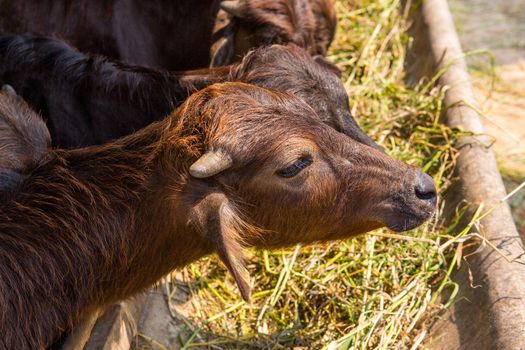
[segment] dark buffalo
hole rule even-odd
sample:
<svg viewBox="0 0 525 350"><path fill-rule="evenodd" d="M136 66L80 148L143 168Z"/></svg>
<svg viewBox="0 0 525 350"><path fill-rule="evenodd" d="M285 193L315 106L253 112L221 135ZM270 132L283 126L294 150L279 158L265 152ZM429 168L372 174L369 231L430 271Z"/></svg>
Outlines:
<svg viewBox="0 0 525 350"><path fill-rule="evenodd" d="M248 49L275 43L297 43L314 54L325 54L335 30L335 13L330 0L284 0L262 1L247 0L236 4L226 0L224 7L238 16L228 16L224 11L220 12L221 0L179 0L173 1L147 0L0 0L0 31L20 34L33 33L56 36L68 41L82 51L99 54L131 63L174 70L208 67L213 56L214 63L230 64Z"/></svg>
<svg viewBox="0 0 525 350"><path fill-rule="evenodd" d="M48 38L0 34L0 79L5 83L11 84L46 120L51 133L54 146L69 148L98 144L126 135L164 117L195 91L217 82L232 81L246 82L267 88L289 92L304 99L317 113L324 122L358 141L374 147L378 147L359 127L350 113L347 94L340 80L338 68L320 56L311 57L306 51L294 45L283 46L277 45L257 49L248 54L240 63L231 66L191 71L171 72L124 64L101 57L81 53L61 41Z"/></svg>

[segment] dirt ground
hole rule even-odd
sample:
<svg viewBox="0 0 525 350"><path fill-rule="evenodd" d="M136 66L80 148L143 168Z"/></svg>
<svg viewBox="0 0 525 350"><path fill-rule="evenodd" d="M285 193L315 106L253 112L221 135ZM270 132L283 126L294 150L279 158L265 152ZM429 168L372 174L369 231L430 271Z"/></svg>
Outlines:
<svg viewBox="0 0 525 350"><path fill-rule="evenodd" d="M487 132L495 138L494 146L501 172L509 192L525 180L525 0L449 0L463 47L466 52L478 52L468 58L473 84L477 98L485 114L484 119ZM522 190L509 200L520 232L525 238L525 190Z"/></svg>
<svg viewBox="0 0 525 350"><path fill-rule="evenodd" d="M483 110L486 114L485 123L487 133L495 138L494 146L501 172L509 192L525 180L525 60L496 67L496 80L493 86L490 78L483 74L473 74L473 83L477 97ZM525 189L515 195L510 201L518 228L523 237L525 237Z"/></svg>

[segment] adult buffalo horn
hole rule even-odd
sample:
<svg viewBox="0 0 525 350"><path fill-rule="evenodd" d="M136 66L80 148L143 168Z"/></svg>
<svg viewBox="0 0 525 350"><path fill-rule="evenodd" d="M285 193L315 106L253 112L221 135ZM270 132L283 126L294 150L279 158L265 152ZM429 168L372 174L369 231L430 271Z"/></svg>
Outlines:
<svg viewBox="0 0 525 350"><path fill-rule="evenodd" d="M240 1L241 0L225 0L220 3L220 7L221 9L235 17L242 18L244 17L244 15Z"/></svg>
<svg viewBox="0 0 525 350"><path fill-rule="evenodd" d="M221 151L209 151L204 154L196 161L191 165L189 171L191 176L198 178L207 178L215 175L231 167L232 165L232 160L230 156L225 153Z"/></svg>

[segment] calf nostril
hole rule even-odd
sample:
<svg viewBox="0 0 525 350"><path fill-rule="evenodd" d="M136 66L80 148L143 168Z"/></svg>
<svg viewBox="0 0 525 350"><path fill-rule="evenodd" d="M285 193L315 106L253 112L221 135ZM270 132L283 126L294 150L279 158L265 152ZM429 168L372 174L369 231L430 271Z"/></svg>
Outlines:
<svg viewBox="0 0 525 350"><path fill-rule="evenodd" d="M428 175L424 173L421 173L418 178L417 183L415 187L415 191L416 197L422 200L435 200L437 193L435 185L433 179Z"/></svg>

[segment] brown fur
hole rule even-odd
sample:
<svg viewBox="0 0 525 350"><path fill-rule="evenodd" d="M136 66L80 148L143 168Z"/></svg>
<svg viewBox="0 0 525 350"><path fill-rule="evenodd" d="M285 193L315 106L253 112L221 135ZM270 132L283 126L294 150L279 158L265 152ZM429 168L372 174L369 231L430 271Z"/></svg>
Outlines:
<svg viewBox="0 0 525 350"><path fill-rule="evenodd" d="M36 163L47 154L48 148L50 144L50 137L46 126L43 120L33 112L29 108L23 100L17 96L11 87L4 86L0 92L0 191L3 195L24 177L24 171Z"/></svg>
<svg viewBox="0 0 525 350"><path fill-rule="evenodd" d="M272 1L258 0L239 0L240 14L226 18L224 13L219 12L211 51L212 61L211 66L219 66L231 63L241 58L252 48L267 45L293 43L305 49L312 55L325 55L335 35L336 23L335 10L330 0L276 0Z"/></svg>
<svg viewBox="0 0 525 350"><path fill-rule="evenodd" d="M244 297L249 297L249 280L243 262L242 248L246 246L271 247L347 237L384 225L399 229L408 229L426 220L433 213L434 201L416 199L413 186L421 172L342 135L324 124L310 107L294 96L240 83L225 83L211 86L195 94L165 120L154 123L134 134L105 145L76 150L52 150L32 168L13 196L0 201L0 346L9 349L42 349L56 339L61 332L74 326L82 316L94 309L141 291L172 270L212 252L217 252L234 276ZM231 157L234 165L211 178L197 179L189 176L188 169L204 152L219 149ZM275 174L306 155L313 163L295 177L284 178Z"/></svg>

